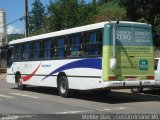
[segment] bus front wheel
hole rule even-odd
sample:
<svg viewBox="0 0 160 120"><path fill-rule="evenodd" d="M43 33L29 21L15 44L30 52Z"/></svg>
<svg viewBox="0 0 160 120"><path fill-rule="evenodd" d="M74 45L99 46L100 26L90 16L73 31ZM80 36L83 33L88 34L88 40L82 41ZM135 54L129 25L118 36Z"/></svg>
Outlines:
<svg viewBox="0 0 160 120"><path fill-rule="evenodd" d="M21 75L19 73L16 78L17 84L18 89L23 90L26 88L26 85L23 85Z"/></svg>
<svg viewBox="0 0 160 120"><path fill-rule="evenodd" d="M65 98L69 97L69 87L68 80L66 76L61 76L58 81L58 89L60 96Z"/></svg>

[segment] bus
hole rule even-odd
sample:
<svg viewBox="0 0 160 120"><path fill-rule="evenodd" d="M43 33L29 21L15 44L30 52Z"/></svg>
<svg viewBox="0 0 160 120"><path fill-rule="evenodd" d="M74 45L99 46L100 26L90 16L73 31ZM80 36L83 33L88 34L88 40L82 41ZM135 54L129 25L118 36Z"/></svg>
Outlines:
<svg viewBox="0 0 160 120"><path fill-rule="evenodd" d="M60 96L64 97L68 97L72 90L85 90L102 91L99 93L106 93L115 88L120 88L118 89L126 88L131 89L137 87L141 88L154 86L155 82L154 77L154 70L153 47L152 30L150 25L143 23L124 21L112 21L108 22L102 22L78 27L67 29L49 33L44 34L11 41L8 45L7 77L8 83L13 83L17 84L18 88L23 89L28 86L37 86L54 87L58 89Z"/></svg>

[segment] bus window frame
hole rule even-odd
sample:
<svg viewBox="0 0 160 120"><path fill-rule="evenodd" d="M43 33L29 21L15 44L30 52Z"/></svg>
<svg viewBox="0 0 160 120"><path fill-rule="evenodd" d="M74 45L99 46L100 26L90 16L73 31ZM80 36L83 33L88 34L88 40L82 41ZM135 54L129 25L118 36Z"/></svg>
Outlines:
<svg viewBox="0 0 160 120"><path fill-rule="evenodd" d="M33 59L32 45L32 42L24 42L23 45L24 46L23 59L22 61L29 61ZM26 51L25 46L25 45L28 44L29 44L30 48L31 49ZM29 54L28 52L30 52L30 57L26 59L26 53Z"/></svg>
<svg viewBox="0 0 160 120"><path fill-rule="evenodd" d="M43 45L42 40L35 40L37 41L32 41L32 45L31 48L32 52L31 50L32 58L34 60L41 60L42 58L42 47L43 49L42 45L42 43ZM39 49L35 49L35 46L33 46L37 43L35 42L39 42ZM35 53L36 53L39 52L39 57L37 59L34 54Z"/></svg>
<svg viewBox="0 0 160 120"><path fill-rule="evenodd" d="M104 30L102 29L96 29L94 30L87 31L74 33L72 34L68 34L60 36L47 38L43 39L41 39L30 41L19 43L13 45L14 47L14 49L16 49L15 47L20 45L21 47L25 45L23 44L29 43L31 47L31 58L27 60L25 59L24 58L24 47L21 53L22 55L22 56L21 60L16 59L16 50L14 52L14 61L18 62L25 61L35 61L42 60L40 61L46 60L50 60L67 59L74 59L83 58L98 57L102 57L103 47L103 34ZM96 32L96 34L99 30L101 33L101 51L99 54L91 55L86 54L86 33ZM71 47L72 45L70 44L71 39L70 38L75 35L79 35L81 40L79 47L81 53L77 56L72 56L71 53ZM45 58L44 54L45 48L44 44L46 40L51 39L52 46L51 49L52 54L50 58ZM34 52L33 46L34 48L33 43L39 41L41 45L39 46L41 46L39 50L40 50L41 57L38 59L34 59L33 56L33 50ZM62 39L64 40L63 47L60 49L63 49L64 54L63 58L62 56L57 56L57 49L58 51L57 45L57 41L58 39ZM95 42L97 43L95 44L99 44L99 42ZM97 41L97 37L96 36L96 41Z"/></svg>
<svg viewBox="0 0 160 120"><path fill-rule="evenodd" d="M92 57L97 56L102 56L103 48L103 30L101 29L97 29L95 30L84 32L85 35L83 36L84 42L83 40L84 44L83 46L85 53L84 51L85 56L94 56ZM97 49L96 54L89 54L88 51L89 46L94 47L91 45L94 45ZM90 37L91 33L95 33L96 34L96 42L94 43L86 43L91 41L92 40L86 40L89 38L90 39L91 35ZM101 33L101 42L98 41L98 43L97 40L98 40L97 37L99 34L97 34L98 32L99 30ZM101 48L99 51L99 46L101 46ZM98 45L98 49L97 47Z"/></svg>
<svg viewBox="0 0 160 120"><path fill-rule="evenodd" d="M43 59L45 60L52 59L55 57L55 49L54 38L47 38L45 39L44 39L42 44L43 48L43 53L42 51L43 55ZM47 41L51 41L51 47L46 49L46 44ZM46 50L49 50L50 52L50 57L49 58L45 56L45 54Z"/></svg>
<svg viewBox="0 0 160 120"><path fill-rule="evenodd" d="M56 53L55 58L58 59L56 58L61 59L65 59L66 57L65 47L66 41L66 36L62 35L64 36L55 37L54 39L55 43L55 55ZM58 47L58 42L56 41L61 40L63 39L63 46ZM62 48L63 52L63 56L58 56L58 52L59 48L61 50Z"/></svg>
<svg viewBox="0 0 160 120"><path fill-rule="evenodd" d="M71 58L83 57L82 56L82 47L83 41L83 37L81 33L77 33L68 35L69 37L67 38L69 38L67 42L69 42L67 44L67 48L69 48L70 55L68 56ZM79 44L75 45L74 43L73 45L73 40L74 38L72 37L77 36L78 36L79 40ZM73 52L73 47L78 47L78 51L76 51L77 53L75 55L73 54L74 50ZM68 47L68 45L69 45L69 46Z"/></svg>

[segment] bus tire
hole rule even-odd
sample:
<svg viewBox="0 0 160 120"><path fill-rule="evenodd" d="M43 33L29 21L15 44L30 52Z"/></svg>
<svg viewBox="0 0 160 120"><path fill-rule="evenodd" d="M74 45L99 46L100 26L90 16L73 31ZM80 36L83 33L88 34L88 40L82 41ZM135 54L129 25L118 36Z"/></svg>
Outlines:
<svg viewBox="0 0 160 120"><path fill-rule="evenodd" d="M131 91L133 94L142 92L143 90L143 88L132 88Z"/></svg>
<svg viewBox="0 0 160 120"><path fill-rule="evenodd" d="M23 85L21 75L19 73L16 77L17 85L18 89L23 90L26 88L26 85Z"/></svg>
<svg viewBox="0 0 160 120"><path fill-rule="evenodd" d="M61 76L58 81L58 91L60 96L65 98L69 97L69 91L70 93L69 88L68 80L66 76Z"/></svg>

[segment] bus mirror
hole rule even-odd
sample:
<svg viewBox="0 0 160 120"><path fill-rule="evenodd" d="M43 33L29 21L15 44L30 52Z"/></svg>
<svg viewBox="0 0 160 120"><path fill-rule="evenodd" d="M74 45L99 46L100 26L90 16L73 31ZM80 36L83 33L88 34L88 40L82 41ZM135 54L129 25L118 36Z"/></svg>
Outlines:
<svg viewBox="0 0 160 120"><path fill-rule="evenodd" d="M113 70L115 70L116 66L116 58L111 58L110 61L110 68Z"/></svg>

